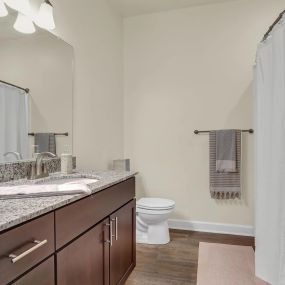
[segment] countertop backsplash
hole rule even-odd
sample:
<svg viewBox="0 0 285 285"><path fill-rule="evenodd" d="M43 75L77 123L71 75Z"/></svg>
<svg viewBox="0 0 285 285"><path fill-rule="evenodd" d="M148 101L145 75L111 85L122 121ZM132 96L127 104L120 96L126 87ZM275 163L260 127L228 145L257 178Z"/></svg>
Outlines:
<svg viewBox="0 0 285 285"><path fill-rule="evenodd" d="M31 165L34 160L23 160L21 161L13 162L9 162L4 164L0 164L0 183L3 182L7 182L13 180L17 180L26 178ZM48 159L44 160L44 162L47 166L48 172L50 173L59 172L61 169L61 161L60 156L56 158ZM73 157L73 169L77 168L76 167L76 157Z"/></svg>

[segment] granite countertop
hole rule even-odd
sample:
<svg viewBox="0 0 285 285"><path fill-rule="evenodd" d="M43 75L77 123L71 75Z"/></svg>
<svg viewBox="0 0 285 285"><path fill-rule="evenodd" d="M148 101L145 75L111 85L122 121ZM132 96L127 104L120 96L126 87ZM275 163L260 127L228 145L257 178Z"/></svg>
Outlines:
<svg viewBox="0 0 285 285"><path fill-rule="evenodd" d="M56 209L89 195L83 194L75 194L73 195L53 196L49 197L23 198L0 200L0 232L46 213L50 212ZM93 194L120 182L124 181L136 175L136 172L116 171L76 171L73 176L84 175L95 176L99 180L89 186ZM5 186L9 185L22 184L28 183L27 180L20 180L4 184ZM61 176L58 172L54 174L51 174L51 179Z"/></svg>

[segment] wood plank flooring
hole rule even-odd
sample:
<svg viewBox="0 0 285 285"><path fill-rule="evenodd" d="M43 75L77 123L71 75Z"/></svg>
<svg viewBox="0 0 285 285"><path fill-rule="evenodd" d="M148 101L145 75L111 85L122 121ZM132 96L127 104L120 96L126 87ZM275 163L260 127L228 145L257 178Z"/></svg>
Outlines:
<svg viewBox="0 0 285 285"><path fill-rule="evenodd" d="M245 237L195 232L185 231L179 231L171 230L171 241L168 245L158 246L137 244L137 265L134 271L129 278L126 285L196 285L198 260L199 242L204 242L230 244L237 245L254 246L254 238L250 237Z"/></svg>

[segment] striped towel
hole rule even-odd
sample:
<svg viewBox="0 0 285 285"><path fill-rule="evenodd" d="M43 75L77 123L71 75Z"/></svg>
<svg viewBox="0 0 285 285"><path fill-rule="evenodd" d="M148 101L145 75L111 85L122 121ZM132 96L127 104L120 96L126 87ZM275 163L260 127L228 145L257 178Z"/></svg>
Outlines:
<svg viewBox="0 0 285 285"><path fill-rule="evenodd" d="M216 152L216 131L210 131L209 141L210 163L210 187L211 197L215 199L230 199L241 198L241 130L235 130L236 134L236 158L237 162L236 167L236 172L216 172L216 161L217 157Z"/></svg>

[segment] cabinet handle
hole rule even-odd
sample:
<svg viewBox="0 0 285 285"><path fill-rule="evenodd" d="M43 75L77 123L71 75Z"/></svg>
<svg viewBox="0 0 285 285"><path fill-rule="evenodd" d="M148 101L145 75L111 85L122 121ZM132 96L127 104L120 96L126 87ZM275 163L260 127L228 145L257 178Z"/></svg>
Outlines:
<svg viewBox="0 0 285 285"><path fill-rule="evenodd" d="M106 242L110 243L110 246L114 245L113 244L113 224L111 219L110 222L111 223L107 223L104 225L110 227L110 229L109 236L110 234L110 239L105 241Z"/></svg>
<svg viewBox="0 0 285 285"><path fill-rule="evenodd" d="M33 241L33 242L35 245L29 249L18 255L16 255L12 253L9 256L10 259L11 257L11 262L14 263L15 263L23 258L34 251L41 247L48 242L47 241L47 240L40 241L36 240Z"/></svg>
<svg viewBox="0 0 285 285"><path fill-rule="evenodd" d="M115 239L117 242L118 238L118 217L114 217L116 218L111 220L114 221L115 221Z"/></svg>

